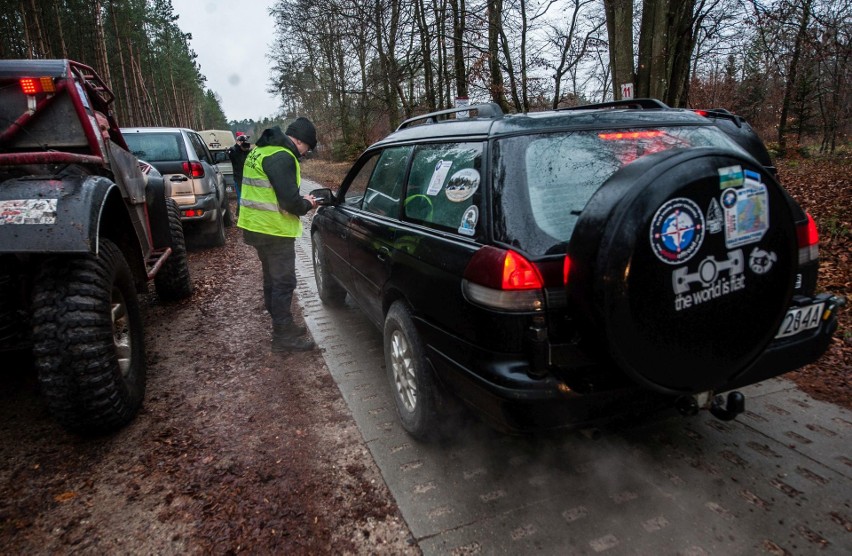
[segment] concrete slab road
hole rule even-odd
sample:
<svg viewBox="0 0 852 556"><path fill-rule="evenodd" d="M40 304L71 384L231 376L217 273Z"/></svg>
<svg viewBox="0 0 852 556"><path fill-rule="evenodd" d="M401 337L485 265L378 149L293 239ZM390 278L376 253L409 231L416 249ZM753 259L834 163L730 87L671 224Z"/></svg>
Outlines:
<svg viewBox="0 0 852 556"><path fill-rule="evenodd" d="M610 432L597 441L576 433L541 439L503 436L477 423L466 425L450 443L424 444L412 440L399 426L384 367L381 335L352 304L333 310L322 305L315 292L307 224L305 237L297 241L298 296L306 320L372 454L424 554L682 554L686 555L785 554L852 554L852 451L852 416L847 410L811 399L788 381L775 379L745 389L748 410L735 421L722 423L705 412L691 419L668 415Z"/></svg>

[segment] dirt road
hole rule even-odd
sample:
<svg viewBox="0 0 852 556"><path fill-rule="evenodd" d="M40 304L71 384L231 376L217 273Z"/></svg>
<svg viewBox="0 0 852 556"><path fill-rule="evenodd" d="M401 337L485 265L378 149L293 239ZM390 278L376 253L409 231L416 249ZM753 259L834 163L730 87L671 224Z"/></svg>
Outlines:
<svg viewBox="0 0 852 556"><path fill-rule="evenodd" d="M147 327L148 387L144 409L132 424L113 436L84 439L67 434L50 419L38 394L35 378L24 355L6 359L0 383L0 550L4 554L83 554L362 553L413 554L419 553L318 351L280 356L269 353L269 318L263 313L259 264L253 250L242 243L240 231L231 228L225 248L191 251L190 264L196 291L190 299L176 304L162 304L153 293L141 300Z"/></svg>

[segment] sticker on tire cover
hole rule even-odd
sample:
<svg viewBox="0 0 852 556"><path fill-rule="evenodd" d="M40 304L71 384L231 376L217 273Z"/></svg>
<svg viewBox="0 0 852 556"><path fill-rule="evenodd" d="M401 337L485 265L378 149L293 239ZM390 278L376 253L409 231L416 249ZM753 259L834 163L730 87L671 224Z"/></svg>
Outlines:
<svg viewBox="0 0 852 556"><path fill-rule="evenodd" d="M731 187L738 187L743 185L744 179L743 168L739 165L735 165L722 168L718 168L718 172L720 181L720 188L725 189Z"/></svg>
<svg viewBox="0 0 852 556"><path fill-rule="evenodd" d="M688 265L675 269L672 273L672 285L675 296L674 301L674 311L681 311L709 302L741 290L745 289L744 256L742 250L736 250L728 253L726 258L718 260L712 255L708 255L691 270Z"/></svg>
<svg viewBox="0 0 852 556"><path fill-rule="evenodd" d="M0 201L0 225L26 225L30 224L41 225L50 225L55 224L57 213L57 209L58 199L26 199L22 200L12 200Z"/></svg>
<svg viewBox="0 0 852 556"><path fill-rule="evenodd" d="M476 169L467 168L454 173L451 177L445 189L445 194L448 199L453 202L462 202L472 197L478 188L480 180L480 174Z"/></svg>
<svg viewBox="0 0 852 556"><path fill-rule="evenodd" d="M650 234L651 247L658 259L668 264L681 264L692 258L702 245L705 231L704 217L699 207L692 200L685 198L674 198L663 204L657 211L651 221Z"/></svg>
<svg viewBox="0 0 852 556"><path fill-rule="evenodd" d="M725 215L725 235L726 245L729 249L757 242L762 239L769 227L769 208L767 188L764 184L751 180L747 180L747 186L740 188L729 188L723 192L720 199Z"/></svg>
<svg viewBox="0 0 852 556"><path fill-rule="evenodd" d="M777 259L775 252L765 250L755 247L752 250L749 256L749 265L751 269L755 274L762 275L768 273L772 268Z"/></svg>

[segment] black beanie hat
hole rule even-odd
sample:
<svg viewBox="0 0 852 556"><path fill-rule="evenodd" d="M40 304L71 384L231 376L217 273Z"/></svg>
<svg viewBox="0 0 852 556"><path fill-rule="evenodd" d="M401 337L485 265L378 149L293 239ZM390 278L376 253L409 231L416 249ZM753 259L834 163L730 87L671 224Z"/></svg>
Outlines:
<svg viewBox="0 0 852 556"><path fill-rule="evenodd" d="M293 137L307 144L312 151L317 145L316 130L313 124L306 117L299 117L287 127L286 132L285 130L286 135Z"/></svg>

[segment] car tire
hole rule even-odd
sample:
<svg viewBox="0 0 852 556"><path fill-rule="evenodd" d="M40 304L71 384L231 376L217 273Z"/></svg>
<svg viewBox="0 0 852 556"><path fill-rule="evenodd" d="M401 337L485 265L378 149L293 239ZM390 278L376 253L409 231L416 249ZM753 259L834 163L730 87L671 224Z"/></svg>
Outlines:
<svg viewBox="0 0 852 556"><path fill-rule="evenodd" d="M726 151L707 148L678 150L648 155L619 170L592 196L577 224L569 246L572 263L568 296L588 314L590 322L606 340L600 349L610 354L618 368L640 385L667 394L687 394L719 389L747 370L772 340L789 304L793 288L797 250L795 220L784 192L766 171L749 158ZM740 212L760 222L748 236L737 232ZM741 209L738 199L745 199L756 208ZM760 268L761 253L772 259L770 264ZM731 187L726 180L739 181L740 185Z"/></svg>
<svg viewBox="0 0 852 556"><path fill-rule="evenodd" d="M33 295L33 354L39 382L49 410L61 425L73 432L90 434L114 431L128 423L139 411L144 397L146 382L146 369L143 324L131 271L120 249L108 239L100 238L99 254L50 258L42 265L35 279Z"/></svg>
<svg viewBox="0 0 852 556"><path fill-rule="evenodd" d="M425 358L423 343L412 321L408 307L401 300L392 304L385 319L384 330L384 354L387 373L399 418L404 429L413 437L420 440L432 440L441 435L441 431L438 408L442 405L442 397L433 378L431 370Z"/></svg>
<svg viewBox="0 0 852 556"><path fill-rule="evenodd" d="M158 296L165 301L173 301L189 297L193 291L193 284L190 275L186 245L180 211L174 199L166 199L171 240L172 253L155 277L155 286Z"/></svg>
<svg viewBox="0 0 852 556"><path fill-rule="evenodd" d="M220 247L225 245L226 241L226 234L225 229L224 214L220 213L214 221L207 224L205 237L209 246L214 247Z"/></svg>
<svg viewBox="0 0 852 556"><path fill-rule="evenodd" d="M314 273L318 294L323 304L333 307L337 307L341 306L345 303L346 291L336 280L329 271L326 263L325 248L317 232L312 238L312 253Z"/></svg>
<svg viewBox="0 0 852 556"><path fill-rule="evenodd" d="M229 198L226 192L222 207L222 211L224 216L224 225L229 228L236 225L236 220L233 213L230 208L230 203Z"/></svg>

